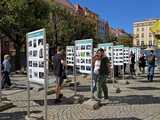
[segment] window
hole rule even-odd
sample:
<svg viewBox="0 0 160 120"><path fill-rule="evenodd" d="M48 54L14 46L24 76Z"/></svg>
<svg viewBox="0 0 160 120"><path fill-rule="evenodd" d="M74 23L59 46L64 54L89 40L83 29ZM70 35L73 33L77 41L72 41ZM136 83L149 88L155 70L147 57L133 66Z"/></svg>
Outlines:
<svg viewBox="0 0 160 120"><path fill-rule="evenodd" d="M144 46L144 41L141 41L141 46Z"/></svg>
<svg viewBox="0 0 160 120"><path fill-rule="evenodd" d="M139 34L137 34L136 37L139 38Z"/></svg>
<svg viewBox="0 0 160 120"><path fill-rule="evenodd" d="M139 40L137 40L137 46L139 46Z"/></svg>
<svg viewBox="0 0 160 120"><path fill-rule="evenodd" d="M152 33L149 33L149 37L152 37Z"/></svg>
<svg viewBox="0 0 160 120"><path fill-rule="evenodd" d="M142 28L142 31L144 31L144 28Z"/></svg>
<svg viewBox="0 0 160 120"><path fill-rule="evenodd" d="M139 30L139 28L137 28L137 33Z"/></svg>
<svg viewBox="0 0 160 120"><path fill-rule="evenodd" d="M142 32L141 37L144 38L144 33L143 34Z"/></svg>
<svg viewBox="0 0 160 120"><path fill-rule="evenodd" d="M152 46L152 40L149 41L149 46Z"/></svg>

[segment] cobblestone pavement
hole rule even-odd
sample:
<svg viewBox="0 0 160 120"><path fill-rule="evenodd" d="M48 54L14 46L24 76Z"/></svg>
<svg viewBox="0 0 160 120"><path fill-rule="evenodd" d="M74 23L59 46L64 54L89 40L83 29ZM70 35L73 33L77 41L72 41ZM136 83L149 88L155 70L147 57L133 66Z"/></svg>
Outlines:
<svg viewBox="0 0 160 120"><path fill-rule="evenodd" d="M108 84L109 90L109 102L104 103L98 110L91 110L87 109L81 104L73 104L73 100L72 97L74 93L73 88L69 87L65 87L63 91L65 96L62 103L57 105L54 104L55 94L48 95L48 120L160 120L160 73L156 73L156 80L153 82L148 82L144 76L142 75L133 80L127 79L131 84L125 85L124 83L120 83L120 89L123 91L120 93L115 93L116 89L114 88L112 84ZM23 120L26 114L27 106L27 93L25 83L26 85L26 77L12 77L13 81L17 84L17 87L10 90L3 91L3 94L10 100L14 103L15 107L4 111L0 113L0 120ZM43 114L43 98L44 93L43 89L41 92L31 91L31 108L32 112L39 114ZM78 94L82 95L86 98L90 97L90 85L89 87L90 82L88 80L84 80L81 76L78 80L82 84L78 88Z"/></svg>

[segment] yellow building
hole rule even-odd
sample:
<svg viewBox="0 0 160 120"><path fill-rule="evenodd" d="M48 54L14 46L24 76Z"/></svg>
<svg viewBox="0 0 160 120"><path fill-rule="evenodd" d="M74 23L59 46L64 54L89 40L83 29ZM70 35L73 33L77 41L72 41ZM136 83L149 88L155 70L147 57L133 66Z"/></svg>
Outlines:
<svg viewBox="0 0 160 120"><path fill-rule="evenodd" d="M157 20L160 20L158 19L146 19L148 20L138 21L133 23L133 46L137 46L143 48L155 46L155 39L153 34L150 30L150 28L154 25Z"/></svg>

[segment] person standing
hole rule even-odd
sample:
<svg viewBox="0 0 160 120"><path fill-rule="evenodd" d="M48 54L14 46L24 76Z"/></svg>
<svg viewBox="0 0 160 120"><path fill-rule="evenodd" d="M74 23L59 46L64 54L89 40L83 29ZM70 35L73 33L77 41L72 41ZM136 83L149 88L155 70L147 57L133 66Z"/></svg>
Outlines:
<svg viewBox="0 0 160 120"><path fill-rule="evenodd" d="M152 82L153 81L154 73L155 66L156 56L155 57L154 52L155 51L151 50L149 55L147 56L148 70L147 79Z"/></svg>
<svg viewBox="0 0 160 120"><path fill-rule="evenodd" d="M135 63L135 55L131 50L130 59L130 73L132 78L134 78L133 75L135 75L135 67L134 69Z"/></svg>
<svg viewBox="0 0 160 120"><path fill-rule="evenodd" d="M101 56L100 52L97 51L95 56L93 58L93 70L94 68L93 75L93 89L92 87L93 91L92 90L94 97L96 96L94 94L97 89L97 80L99 76L99 72L101 60Z"/></svg>
<svg viewBox="0 0 160 120"><path fill-rule="evenodd" d="M103 90L104 98L104 99L108 99L108 89L106 83L107 76L108 76L110 71L109 66L110 68L110 62L108 58L105 54L103 49L100 48L98 51L99 54L101 54L101 61L99 71L99 75L97 83L98 83L97 97L100 99L102 98L102 92Z"/></svg>
<svg viewBox="0 0 160 120"><path fill-rule="evenodd" d="M61 92L63 82L66 76L65 75L65 71L64 66L65 64L63 54L63 49L60 47L57 48L57 52L53 57L53 62L54 74L56 78L56 96L55 103L60 103L61 101L62 96L63 98L63 94Z"/></svg>
<svg viewBox="0 0 160 120"><path fill-rule="evenodd" d="M145 73L146 60L144 54L142 54L139 59L139 68L140 72Z"/></svg>
<svg viewBox="0 0 160 120"><path fill-rule="evenodd" d="M2 64L3 68L3 72L2 85L2 89L6 88L11 87L12 83L11 85L11 81L9 75L11 71L10 57L9 55L4 55L4 60Z"/></svg>

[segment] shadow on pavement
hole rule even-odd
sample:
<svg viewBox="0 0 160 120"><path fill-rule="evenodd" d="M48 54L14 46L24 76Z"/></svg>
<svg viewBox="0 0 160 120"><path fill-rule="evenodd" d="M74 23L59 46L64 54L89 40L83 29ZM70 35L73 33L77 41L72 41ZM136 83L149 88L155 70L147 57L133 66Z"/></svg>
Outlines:
<svg viewBox="0 0 160 120"><path fill-rule="evenodd" d="M137 82L149 83L160 82L160 80L153 80L153 82L151 82L147 80L142 80Z"/></svg>
<svg viewBox="0 0 160 120"><path fill-rule="evenodd" d="M134 105L149 104L160 104L160 97L154 97L151 95L131 95L127 96L122 96L118 97L116 96L112 96L111 95L110 100L112 103L112 104L116 103L114 104L125 104Z"/></svg>
<svg viewBox="0 0 160 120"><path fill-rule="evenodd" d="M91 86L87 85L82 85L84 86L78 86L77 88L77 92L87 92L91 91ZM70 87L69 89L74 91L74 87Z"/></svg>
<svg viewBox="0 0 160 120"><path fill-rule="evenodd" d="M79 119L82 120L143 120L138 118L132 117L128 117L126 118L106 118L100 119L102 118L94 119Z"/></svg>
<svg viewBox="0 0 160 120"><path fill-rule="evenodd" d="M160 88L154 87L126 87L130 89L143 90L160 90Z"/></svg>
<svg viewBox="0 0 160 120"><path fill-rule="evenodd" d="M25 115L26 117L27 113L26 111L21 111L23 112L16 112L4 113L0 113L0 120L25 120ZM31 111L31 113L38 113L36 114L43 112L41 111Z"/></svg>

